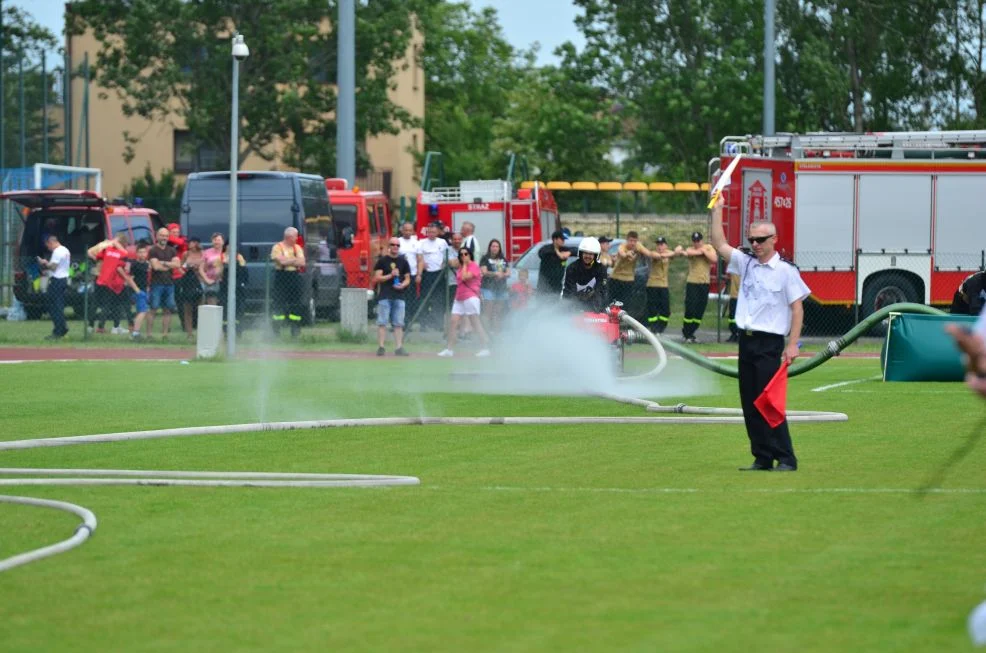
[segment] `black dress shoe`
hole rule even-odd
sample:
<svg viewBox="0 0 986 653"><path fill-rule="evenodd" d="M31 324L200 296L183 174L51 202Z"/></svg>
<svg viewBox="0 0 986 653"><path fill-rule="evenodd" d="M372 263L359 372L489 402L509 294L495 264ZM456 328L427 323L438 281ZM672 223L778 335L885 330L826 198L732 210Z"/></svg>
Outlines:
<svg viewBox="0 0 986 653"><path fill-rule="evenodd" d="M755 463L747 467L739 468L739 471L764 471L766 472L773 471L772 467Z"/></svg>
<svg viewBox="0 0 986 653"><path fill-rule="evenodd" d="M792 472L797 471L797 467L782 463L779 463L774 469L773 471L784 472Z"/></svg>

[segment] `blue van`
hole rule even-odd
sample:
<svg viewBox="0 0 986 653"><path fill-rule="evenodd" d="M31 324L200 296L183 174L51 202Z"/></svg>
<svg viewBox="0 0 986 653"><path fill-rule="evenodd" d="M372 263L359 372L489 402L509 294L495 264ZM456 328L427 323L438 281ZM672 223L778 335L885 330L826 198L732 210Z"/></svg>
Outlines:
<svg viewBox="0 0 986 653"><path fill-rule="evenodd" d="M339 261L328 196L323 176L289 172L243 171L237 173L238 219L238 252L245 258L248 269L248 282L245 292L246 313L263 313L272 246L283 239L283 231L290 226L299 230L299 243L304 247L307 265L303 273L302 304L307 307L305 318L310 325L320 316L338 320L340 304L340 289L346 285L345 272ZM206 248L213 233L229 234L229 171L189 173L182 198L180 222L183 234L201 239Z"/></svg>

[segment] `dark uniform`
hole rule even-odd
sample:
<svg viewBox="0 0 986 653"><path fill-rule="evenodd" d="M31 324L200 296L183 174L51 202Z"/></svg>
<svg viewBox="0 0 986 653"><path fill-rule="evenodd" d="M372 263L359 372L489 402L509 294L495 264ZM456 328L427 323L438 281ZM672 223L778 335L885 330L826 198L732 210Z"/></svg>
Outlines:
<svg viewBox="0 0 986 653"><path fill-rule="evenodd" d="M664 332L669 322L670 314L669 279L668 272L671 258L653 258L650 264L650 270L646 284L647 316L648 328L656 335ZM659 237L656 241L658 245L667 243L663 237Z"/></svg>
<svg viewBox="0 0 986 653"><path fill-rule="evenodd" d="M766 263L761 263L754 257L734 248L731 255L727 272L740 276L740 286L737 305L736 322L739 332L739 354L738 359L739 387L744 418L756 469L771 469L774 461L797 469L797 460L786 420L772 429L753 403L780 367L785 344L785 336L790 332L792 315L790 304L806 297L810 292L795 266L783 260L776 254Z"/></svg>
<svg viewBox="0 0 986 653"><path fill-rule="evenodd" d="M728 318L728 325L730 333L727 342L737 342L739 338L739 330L736 324L736 319L735 319L738 300L738 296L740 281L738 275L730 274L729 277L730 280L728 289L729 295Z"/></svg>
<svg viewBox="0 0 986 653"><path fill-rule="evenodd" d="M607 267L596 261L589 267L583 262L580 256L565 269L562 299L573 300L578 310L586 310L594 312L603 312L608 304L608 282Z"/></svg>
<svg viewBox="0 0 986 653"><path fill-rule="evenodd" d="M275 333L279 333L281 327L286 321L290 324L292 336L296 336L300 333L300 329L304 313L301 271L298 266L285 266L277 261L277 257L290 256L303 258L304 254L302 247L295 242L293 250L279 242L272 247L271 258L274 265L274 275L271 300L273 328Z"/></svg>
<svg viewBox="0 0 986 653"><path fill-rule="evenodd" d="M540 263L537 290L539 294L553 295L557 298L561 293L566 261L557 254L553 245L543 245L538 253Z"/></svg>
<svg viewBox="0 0 986 653"><path fill-rule="evenodd" d="M682 330L683 338L687 341L694 341L696 332L702 321L707 306L710 278L711 261L705 255L693 255L688 257L689 270L686 279L686 290L684 316ZM704 243L697 246L704 251L716 252L710 244ZM698 231L692 234L693 243L703 238Z"/></svg>
<svg viewBox="0 0 986 653"><path fill-rule="evenodd" d="M965 279L955 293L950 310L951 314L974 315L979 315L986 301L986 272L978 272Z"/></svg>

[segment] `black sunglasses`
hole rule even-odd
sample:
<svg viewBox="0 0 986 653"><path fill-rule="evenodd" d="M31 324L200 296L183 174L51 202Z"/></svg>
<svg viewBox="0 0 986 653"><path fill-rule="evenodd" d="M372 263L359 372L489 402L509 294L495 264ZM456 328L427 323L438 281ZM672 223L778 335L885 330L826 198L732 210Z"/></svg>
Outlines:
<svg viewBox="0 0 986 653"><path fill-rule="evenodd" d="M767 235L769 236L753 237L749 237L748 240L751 245L755 243L758 244L762 244L766 242L766 241L771 238L775 235Z"/></svg>
<svg viewBox="0 0 986 653"><path fill-rule="evenodd" d="M398 247L401 245L398 243L389 243L389 246L392 247Z"/></svg>

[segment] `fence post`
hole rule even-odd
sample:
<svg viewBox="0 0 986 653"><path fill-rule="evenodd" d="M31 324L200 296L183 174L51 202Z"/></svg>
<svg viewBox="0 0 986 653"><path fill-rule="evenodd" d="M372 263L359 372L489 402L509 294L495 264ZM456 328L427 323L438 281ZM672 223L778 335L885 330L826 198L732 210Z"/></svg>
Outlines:
<svg viewBox="0 0 986 653"><path fill-rule="evenodd" d="M620 208L621 201L620 194L618 191L616 194L616 216L615 237L620 239L620 228L621 212Z"/></svg>
<svg viewBox="0 0 986 653"><path fill-rule="evenodd" d="M271 327L270 285L270 261L269 259L265 262L264 269L264 313L265 329L270 329Z"/></svg>

